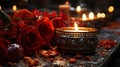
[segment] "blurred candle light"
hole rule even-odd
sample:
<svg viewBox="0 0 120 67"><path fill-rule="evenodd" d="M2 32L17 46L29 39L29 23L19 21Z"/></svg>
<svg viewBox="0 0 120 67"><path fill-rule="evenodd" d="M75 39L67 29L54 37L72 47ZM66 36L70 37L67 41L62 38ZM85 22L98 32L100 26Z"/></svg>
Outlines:
<svg viewBox="0 0 120 67"><path fill-rule="evenodd" d="M16 11L17 10L17 6L15 5L13 5L13 11Z"/></svg>
<svg viewBox="0 0 120 67"><path fill-rule="evenodd" d="M105 13L101 13L101 18L105 18L106 17Z"/></svg>
<svg viewBox="0 0 120 67"><path fill-rule="evenodd" d="M76 22L74 24L75 31L78 31L79 30Z"/></svg>
<svg viewBox="0 0 120 67"><path fill-rule="evenodd" d="M82 20L85 21L87 20L86 14L83 14L82 16Z"/></svg>
<svg viewBox="0 0 120 67"><path fill-rule="evenodd" d="M101 18L101 13L97 13L97 18Z"/></svg>
<svg viewBox="0 0 120 67"><path fill-rule="evenodd" d="M78 14L81 10L81 7L79 6L76 7L76 11Z"/></svg>
<svg viewBox="0 0 120 67"><path fill-rule="evenodd" d="M113 12L114 10L114 6L110 6L108 9L108 12Z"/></svg>
<svg viewBox="0 0 120 67"><path fill-rule="evenodd" d="M92 20L94 19L94 14L95 13L91 12L89 14L89 19Z"/></svg>

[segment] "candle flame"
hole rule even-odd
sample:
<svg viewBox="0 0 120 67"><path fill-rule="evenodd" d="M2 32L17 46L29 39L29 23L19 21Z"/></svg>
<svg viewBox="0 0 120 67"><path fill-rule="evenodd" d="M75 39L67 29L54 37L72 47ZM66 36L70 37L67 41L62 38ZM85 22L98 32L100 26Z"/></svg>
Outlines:
<svg viewBox="0 0 120 67"><path fill-rule="evenodd" d="M101 18L105 18L106 17L105 13L101 13Z"/></svg>
<svg viewBox="0 0 120 67"><path fill-rule="evenodd" d="M83 14L82 16L82 20L85 21L87 20L86 14Z"/></svg>
<svg viewBox="0 0 120 67"><path fill-rule="evenodd" d="M108 12L113 12L114 11L114 7L112 6L111 5L108 9Z"/></svg>
<svg viewBox="0 0 120 67"><path fill-rule="evenodd" d="M0 11L2 9L1 5L0 7Z"/></svg>
<svg viewBox="0 0 120 67"><path fill-rule="evenodd" d="M15 5L13 5L13 11L16 11L17 10L17 6Z"/></svg>
<svg viewBox="0 0 120 67"><path fill-rule="evenodd" d="M76 9L77 12L80 12L81 11L81 7L79 6L77 6Z"/></svg>
<svg viewBox="0 0 120 67"><path fill-rule="evenodd" d="M89 14L89 19L92 19L90 20L94 19L94 14L95 13L91 12Z"/></svg>
<svg viewBox="0 0 120 67"><path fill-rule="evenodd" d="M79 30L76 22L74 24L75 31L78 31Z"/></svg>
<svg viewBox="0 0 120 67"><path fill-rule="evenodd" d="M101 13L97 13L97 18L101 18Z"/></svg>

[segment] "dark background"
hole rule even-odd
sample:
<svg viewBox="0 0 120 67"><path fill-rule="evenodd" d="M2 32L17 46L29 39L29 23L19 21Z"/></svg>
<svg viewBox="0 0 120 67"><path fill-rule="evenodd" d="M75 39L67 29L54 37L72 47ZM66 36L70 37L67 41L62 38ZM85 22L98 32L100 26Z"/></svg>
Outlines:
<svg viewBox="0 0 120 67"><path fill-rule="evenodd" d="M0 0L0 4L3 10L4 9L11 9L14 4L18 6L17 7L21 9L22 8L26 8L32 10L30 9L35 9L35 8L39 9L43 8L42 9L44 8L45 10L45 8L53 10L57 10L58 9L58 5L60 4L64 4L67 0ZM96 12L100 11L98 12L103 12L107 13L107 8L111 5L113 5L115 7L115 11L113 12L114 16L115 17L119 17L120 15L120 0L68 0L70 3L72 7L76 7L78 5L83 4L83 8L84 7L92 11Z"/></svg>

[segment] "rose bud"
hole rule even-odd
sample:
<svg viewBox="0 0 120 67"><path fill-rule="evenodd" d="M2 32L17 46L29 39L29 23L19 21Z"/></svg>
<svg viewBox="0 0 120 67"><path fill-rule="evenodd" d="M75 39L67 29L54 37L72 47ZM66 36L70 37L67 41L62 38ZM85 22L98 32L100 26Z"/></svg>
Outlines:
<svg viewBox="0 0 120 67"><path fill-rule="evenodd" d="M85 56L85 60L92 60L91 56Z"/></svg>
<svg viewBox="0 0 120 67"><path fill-rule="evenodd" d="M70 58L69 61L71 63L75 63L76 61L76 59L74 58Z"/></svg>
<svg viewBox="0 0 120 67"><path fill-rule="evenodd" d="M8 55L8 60L13 62L17 61L21 58L23 57L23 49L20 45L16 44L11 44L9 45L8 46L8 53L9 57Z"/></svg>

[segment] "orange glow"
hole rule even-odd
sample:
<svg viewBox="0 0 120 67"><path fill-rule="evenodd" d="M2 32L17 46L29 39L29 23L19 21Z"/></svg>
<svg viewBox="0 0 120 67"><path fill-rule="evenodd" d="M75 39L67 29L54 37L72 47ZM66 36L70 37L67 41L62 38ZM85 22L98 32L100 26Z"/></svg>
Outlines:
<svg viewBox="0 0 120 67"><path fill-rule="evenodd" d="M76 21L74 24L75 31L78 31L78 27Z"/></svg>
<svg viewBox="0 0 120 67"><path fill-rule="evenodd" d="M91 12L89 14L89 19L93 20L94 18L94 14L95 13Z"/></svg>
<svg viewBox="0 0 120 67"><path fill-rule="evenodd" d="M83 14L82 16L82 20L85 21L87 20L86 14Z"/></svg>
<svg viewBox="0 0 120 67"><path fill-rule="evenodd" d="M69 2L67 1L64 3L67 5L69 5Z"/></svg>
<svg viewBox="0 0 120 67"><path fill-rule="evenodd" d="M15 5L13 5L13 11L16 11L17 10L17 6Z"/></svg>
<svg viewBox="0 0 120 67"><path fill-rule="evenodd" d="M114 7L112 6L111 5L108 9L108 12L113 12L114 11Z"/></svg>

